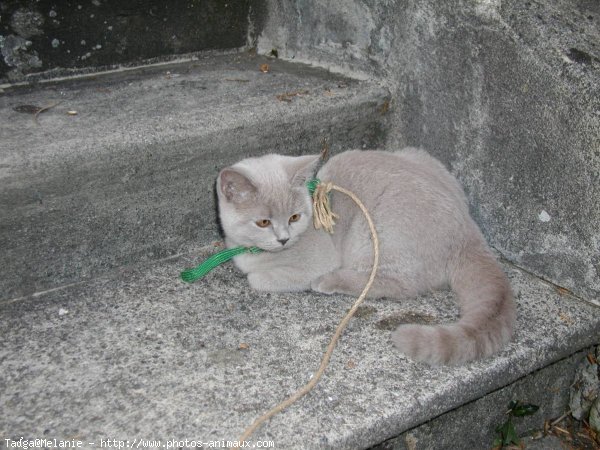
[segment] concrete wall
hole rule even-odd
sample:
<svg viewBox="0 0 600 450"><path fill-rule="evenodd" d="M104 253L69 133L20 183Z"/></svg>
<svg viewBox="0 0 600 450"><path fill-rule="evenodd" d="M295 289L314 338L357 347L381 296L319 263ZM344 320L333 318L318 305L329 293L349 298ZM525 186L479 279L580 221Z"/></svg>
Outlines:
<svg viewBox="0 0 600 450"><path fill-rule="evenodd" d="M167 2L156 0L137 0L133 1L101 0L71 1L22 0L0 3L0 81L21 81L27 74L59 69L87 68L111 66L118 64L137 63L144 60L212 49L238 48L246 45L249 33L256 29L256 21L249 20L253 0L205 1L183 0L172 0Z"/></svg>
<svg viewBox="0 0 600 450"><path fill-rule="evenodd" d="M550 1L483 0L440 2L434 0L369 2L358 0L299 0L288 2L270 1L267 21L258 41L259 52L267 53L276 48L280 57L309 62L360 76L375 76L391 89L394 99L388 147L422 146L439 158L460 178L471 201L473 214L492 245L508 259L538 275L600 304L600 3L594 0Z"/></svg>

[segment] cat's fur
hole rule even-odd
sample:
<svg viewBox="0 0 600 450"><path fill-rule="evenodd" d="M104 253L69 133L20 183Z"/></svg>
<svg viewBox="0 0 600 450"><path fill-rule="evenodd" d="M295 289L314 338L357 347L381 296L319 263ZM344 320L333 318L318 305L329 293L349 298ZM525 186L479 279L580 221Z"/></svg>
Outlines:
<svg viewBox="0 0 600 450"><path fill-rule="evenodd" d="M354 192L368 208L378 231L381 245L380 269L369 295L373 297L388 296L402 298L450 285L457 295L461 310L461 318L457 323L437 326L401 325L392 335L393 342L407 356L433 364L456 364L487 356L502 348L511 338L515 316L514 302L509 283L488 247L479 229L470 216L464 193L457 181L440 162L421 150L409 148L399 152L369 151L348 151L334 156L318 171L317 178L330 181ZM333 235L313 229L311 201L304 182L313 175L319 156L289 157L271 154L256 158L249 158L221 171L217 180L220 216L227 246L256 246L267 251L257 254L246 254L235 257L235 263L248 277L250 285L257 290L276 291L298 291L311 289L325 294L340 293L358 295L364 287L372 266L372 245L369 231L362 213L350 199L339 193L332 193L332 209L339 216ZM255 222L269 218L271 225L261 229ZM299 221L287 223L293 214L301 214Z"/></svg>

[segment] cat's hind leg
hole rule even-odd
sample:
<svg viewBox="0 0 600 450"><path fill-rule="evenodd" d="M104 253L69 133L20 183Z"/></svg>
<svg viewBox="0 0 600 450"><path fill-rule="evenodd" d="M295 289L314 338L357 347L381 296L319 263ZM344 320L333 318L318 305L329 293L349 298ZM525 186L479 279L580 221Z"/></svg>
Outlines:
<svg viewBox="0 0 600 450"><path fill-rule="evenodd" d="M315 291L326 294L340 293L358 296L363 290L370 276L370 272L361 272L349 269L342 268L337 270L327 273L312 281L311 288ZM377 275L367 295L369 297L375 298L384 297L404 298L411 295L411 291L404 286L399 280L383 277Z"/></svg>

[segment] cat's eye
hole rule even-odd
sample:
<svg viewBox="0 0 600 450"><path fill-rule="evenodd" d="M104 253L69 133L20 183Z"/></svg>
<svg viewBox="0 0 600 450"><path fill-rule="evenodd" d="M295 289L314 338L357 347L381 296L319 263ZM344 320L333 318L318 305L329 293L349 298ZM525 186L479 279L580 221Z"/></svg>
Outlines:
<svg viewBox="0 0 600 450"><path fill-rule="evenodd" d="M257 226L261 228L265 228L269 226L271 223L271 221L267 219L262 219L255 222Z"/></svg>
<svg viewBox="0 0 600 450"><path fill-rule="evenodd" d="M300 220L301 215L299 214L293 214L289 219L289 223L296 222L299 220Z"/></svg>

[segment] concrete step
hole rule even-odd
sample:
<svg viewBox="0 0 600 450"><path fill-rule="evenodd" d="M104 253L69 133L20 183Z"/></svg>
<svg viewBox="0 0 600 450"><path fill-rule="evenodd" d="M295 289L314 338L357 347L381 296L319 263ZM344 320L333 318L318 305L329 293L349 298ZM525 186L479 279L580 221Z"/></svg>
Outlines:
<svg viewBox="0 0 600 450"><path fill-rule="evenodd" d="M0 303L1 370L0 375L0 432L2 438L39 437L82 440L85 447L99 447L100 439L140 440L235 440L253 420L308 381L316 367L335 327L354 299L343 295L325 296L313 293L272 294L252 292L243 276L230 265L222 266L194 285L185 284L178 279L179 270L197 263L215 250L211 245L198 252L114 270L85 282ZM522 377L598 342L600 319L597 307L569 295L515 267L505 263L518 302L518 323L515 340L497 356L460 367L432 368L404 358L391 344L390 331L403 322L451 322L459 313L450 293L442 292L402 302L391 299L367 300L345 331L323 379L313 392L260 428L253 439L274 442L276 448L306 448L353 449L370 447L485 395L522 381ZM473 420L478 424L476 432L491 444L496 424L470 415L461 424L450 422L451 426L473 431ZM505 406L503 397L496 407L501 415Z"/></svg>
<svg viewBox="0 0 600 450"><path fill-rule="evenodd" d="M355 81L307 66L239 53L231 55L210 55L187 63L163 65L62 82L47 82L28 88L8 89L0 98L0 213L0 267L0 299L13 298L79 281L118 266L172 255L183 251L191 243L204 245L218 238L212 189L218 169L246 156L274 152L289 154L318 153L326 146L333 150L379 146L384 136L384 116L389 94L375 83ZM16 111L23 105L54 106L36 117Z"/></svg>

